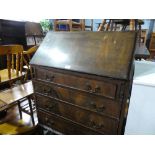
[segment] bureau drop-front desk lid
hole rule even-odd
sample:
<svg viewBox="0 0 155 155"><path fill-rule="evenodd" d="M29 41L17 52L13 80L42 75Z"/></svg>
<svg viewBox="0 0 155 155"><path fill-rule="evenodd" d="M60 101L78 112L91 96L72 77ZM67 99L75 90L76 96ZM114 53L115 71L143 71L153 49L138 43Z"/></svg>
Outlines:
<svg viewBox="0 0 155 155"><path fill-rule="evenodd" d="M136 32L48 32L42 43L33 57L31 61L31 65L35 65L51 67L61 69L79 72L97 75L114 78L123 79L129 79L129 74L133 60L134 48L135 44Z"/></svg>

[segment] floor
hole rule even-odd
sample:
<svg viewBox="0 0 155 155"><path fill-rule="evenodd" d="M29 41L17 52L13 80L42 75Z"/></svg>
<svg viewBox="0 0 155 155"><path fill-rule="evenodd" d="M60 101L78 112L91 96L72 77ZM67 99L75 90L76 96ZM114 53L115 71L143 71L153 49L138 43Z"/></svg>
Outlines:
<svg viewBox="0 0 155 155"><path fill-rule="evenodd" d="M8 130L13 130L13 134L15 129L16 131L15 135L16 134L22 134L20 133L24 134L25 129L31 129L28 131L35 130L33 129L37 126L38 120L37 121L37 116L36 112L34 112L35 126L33 126L31 119L31 117L27 114L22 112L22 114L23 118L21 120L20 118L18 108L19 107L15 106L10 109L6 111L6 113L4 112L0 114L1 115L0 117L0 132L4 133L1 130L5 129L5 132L9 134L11 131ZM17 129L18 127L18 131Z"/></svg>

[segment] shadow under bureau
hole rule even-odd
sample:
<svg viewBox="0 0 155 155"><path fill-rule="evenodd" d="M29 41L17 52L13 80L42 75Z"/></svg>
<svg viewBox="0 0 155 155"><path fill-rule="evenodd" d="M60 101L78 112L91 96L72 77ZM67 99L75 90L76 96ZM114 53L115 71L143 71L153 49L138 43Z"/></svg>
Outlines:
<svg viewBox="0 0 155 155"><path fill-rule="evenodd" d="M39 125L58 134L119 134L123 133L123 121L125 118L125 110L127 106L127 102L130 97L130 93L134 68L133 63L135 40L136 36L135 32L49 32L41 45L32 59L31 64L34 70L34 75L33 82Z"/></svg>

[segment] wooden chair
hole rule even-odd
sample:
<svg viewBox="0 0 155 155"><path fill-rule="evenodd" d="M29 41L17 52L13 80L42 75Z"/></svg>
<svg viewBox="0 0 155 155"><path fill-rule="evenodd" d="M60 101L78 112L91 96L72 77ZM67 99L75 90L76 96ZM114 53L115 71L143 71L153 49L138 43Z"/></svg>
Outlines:
<svg viewBox="0 0 155 155"><path fill-rule="evenodd" d="M112 19L106 20L108 19L103 19L98 29L98 31L116 31L117 29L117 25L121 25L122 27L121 31L125 31L127 27L128 26L129 26L129 30L135 30L139 29L137 30L141 31L141 25L144 24L143 20L129 19ZM119 30L120 32L120 27Z"/></svg>
<svg viewBox="0 0 155 155"><path fill-rule="evenodd" d="M19 112L20 118L21 120L22 118L22 112L23 112L31 116L32 122L34 126L35 124L33 113L35 111L35 107L33 103L32 104L32 100L34 92L33 88L32 81L30 81L24 84L21 84L12 88L5 90L0 92L0 111L9 109L10 108L13 106L18 105ZM25 103L27 99L28 100L28 104L26 103L23 104L24 101Z"/></svg>
<svg viewBox="0 0 155 155"><path fill-rule="evenodd" d="M23 71L22 73L23 65L23 46L21 45L0 45L0 56L4 56L4 54L7 58L7 65L6 69L0 70L0 85L7 83L10 85L12 85L13 82L19 80L19 78L22 82L22 78L23 80L25 74L24 73Z"/></svg>
<svg viewBox="0 0 155 155"><path fill-rule="evenodd" d="M32 57L37 50L38 48L38 46L34 46L32 47L26 51L23 51L23 61L25 65L24 64L23 68L26 69L26 73L24 81L25 81L28 79L28 75L30 71L30 78L34 77L33 76L33 72L31 66L29 64Z"/></svg>
<svg viewBox="0 0 155 155"><path fill-rule="evenodd" d="M66 19L62 20L56 19L54 21L54 31L63 31L64 29L62 30L63 29L59 28L59 26L64 25L68 28L65 29L67 31L84 31L88 29L90 29L92 32L93 28L93 21L91 18L91 24L89 25L85 25L85 19L80 19L79 22L75 21L71 19Z"/></svg>

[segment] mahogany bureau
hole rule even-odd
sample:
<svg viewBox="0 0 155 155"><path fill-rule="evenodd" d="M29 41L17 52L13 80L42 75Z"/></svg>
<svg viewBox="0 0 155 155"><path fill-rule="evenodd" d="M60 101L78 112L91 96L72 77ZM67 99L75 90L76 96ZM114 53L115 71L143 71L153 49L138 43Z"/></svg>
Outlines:
<svg viewBox="0 0 155 155"><path fill-rule="evenodd" d="M35 97L37 109L37 113L39 125L58 134L123 134L123 121L126 116L125 112L129 101L134 67L133 63L136 34L135 32L49 32L46 36L43 42L32 59L31 64L34 70L33 86L34 86Z"/></svg>

